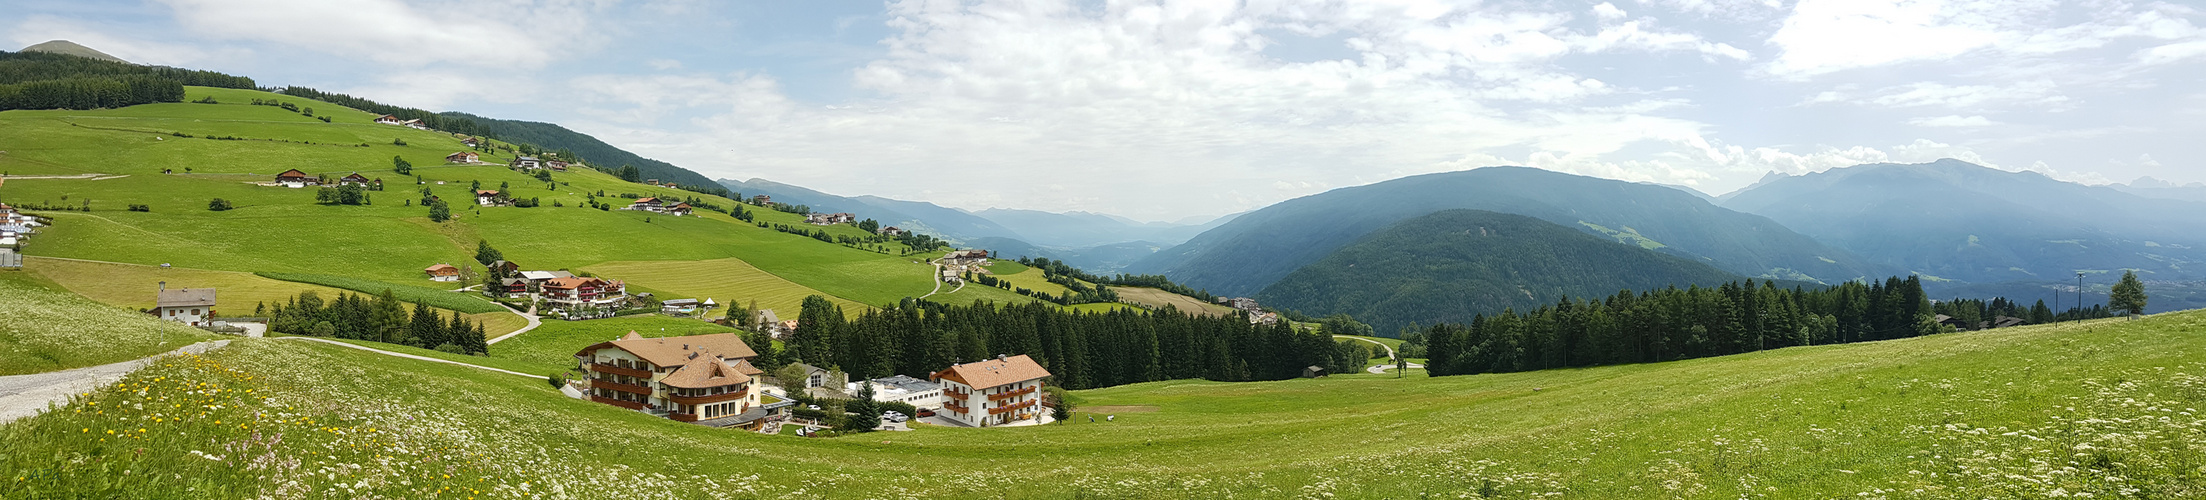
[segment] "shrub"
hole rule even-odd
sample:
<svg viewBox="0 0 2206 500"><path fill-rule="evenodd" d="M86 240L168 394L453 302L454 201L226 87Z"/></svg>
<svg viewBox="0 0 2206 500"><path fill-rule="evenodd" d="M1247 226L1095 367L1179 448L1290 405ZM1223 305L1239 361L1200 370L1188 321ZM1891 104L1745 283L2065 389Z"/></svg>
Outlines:
<svg viewBox="0 0 2206 500"><path fill-rule="evenodd" d="M142 212L150 212L149 206L144 204L128 204L126 208L127 211Z"/></svg>
<svg viewBox="0 0 2206 500"><path fill-rule="evenodd" d="M393 145L402 146L407 146L407 143L401 139L394 138Z"/></svg>
<svg viewBox="0 0 2206 500"><path fill-rule="evenodd" d="M212 211L225 211L234 208L232 204L226 200L221 198L213 198L208 205L208 209Z"/></svg>
<svg viewBox="0 0 2206 500"><path fill-rule="evenodd" d="M456 354L467 354L465 349L457 345L449 343L438 345L434 350L447 353Z"/></svg>
<svg viewBox="0 0 2206 500"><path fill-rule="evenodd" d="M552 373L547 377L547 381L552 387L557 388L563 387L566 383L564 375L560 373ZM444 346L440 346L438 350L443 351L445 346L452 346L452 344L445 344Z"/></svg>
<svg viewBox="0 0 2206 500"><path fill-rule="evenodd" d="M820 410L814 410L808 407L796 407L792 413L795 417L809 419L817 421L823 419L827 416L827 412Z"/></svg>

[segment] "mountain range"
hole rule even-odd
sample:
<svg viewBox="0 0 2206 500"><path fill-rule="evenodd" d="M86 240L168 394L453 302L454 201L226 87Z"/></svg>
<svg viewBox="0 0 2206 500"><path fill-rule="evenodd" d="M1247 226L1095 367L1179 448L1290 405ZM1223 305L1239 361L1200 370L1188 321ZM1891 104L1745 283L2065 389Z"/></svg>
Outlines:
<svg viewBox="0 0 2206 500"><path fill-rule="evenodd" d="M1652 290L1672 286L1714 286L1740 278L1701 262L1624 243L1528 216L1456 208L1396 222L1293 272L1254 296L1265 305L1315 313L1348 313L1382 332L1393 332L1409 324L1469 323L1474 316L1511 309L1528 311L1564 298L1585 299L1605 297L1623 290Z"/></svg>
<svg viewBox="0 0 2206 500"><path fill-rule="evenodd" d="M2134 268L2150 279L2206 279L2206 202L2141 197L2116 188L2063 182L2031 171L2009 172L1949 159L1923 164L1870 164L1773 179L1721 198L1721 206L1770 218L1800 232L1878 263L1922 274L1931 279L1985 283L2024 280L2058 280L2071 278L2075 272L2102 273Z"/></svg>
<svg viewBox="0 0 2206 500"><path fill-rule="evenodd" d="M1222 295L1253 295L1289 274L1395 222L1449 209L1474 209L1528 216L1703 263L1742 276L1807 281L1834 282L1886 275L1890 269L1862 261L1849 252L1823 244L1764 217L1736 212L1676 188L1581 176L1525 167L1491 167L1472 170L1421 175L1335 190L1282 202L1247 214L1128 267L1128 272L1162 274L1184 284Z"/></svg>

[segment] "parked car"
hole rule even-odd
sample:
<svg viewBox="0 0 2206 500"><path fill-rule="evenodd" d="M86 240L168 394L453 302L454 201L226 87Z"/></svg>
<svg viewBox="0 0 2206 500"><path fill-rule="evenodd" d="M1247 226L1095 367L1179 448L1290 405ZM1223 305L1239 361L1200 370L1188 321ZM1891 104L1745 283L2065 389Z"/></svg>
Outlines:
<svg viewBox="0 0 2206 500"><path fill-rule="evenodd" d="M931 417L936 415L935 410L922 408L917 411L918 417Z"/></svg>

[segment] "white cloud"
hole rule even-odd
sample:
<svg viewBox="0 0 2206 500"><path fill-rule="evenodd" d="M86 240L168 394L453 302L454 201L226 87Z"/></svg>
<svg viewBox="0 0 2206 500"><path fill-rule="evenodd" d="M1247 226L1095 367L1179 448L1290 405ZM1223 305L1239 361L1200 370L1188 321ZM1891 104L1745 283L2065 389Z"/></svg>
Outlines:
<svg viewBox="0 0 2206 500"><path fill-rule="evenodd" d="M2158 46L2140 52L2137 57L2140 63L2147 66L2169 64L2188 60L2206 55L2206 40L2195 40Z"/></svg>
<svg viewBox="0 0 2206 500"><path fill-rule="evenodd" d="M1950 115L1937 117L1921 117L1909 120L1911 124L1922 127L1969 128L1990 126L1996 124L1982 115L1967 116Z"/></svg>
<svg viewBox="0 0 2206 500"><path fill-rule="evenodd" d="M655 69L662 70L672 70L682 68L682 62L670 59L652 59L645 62L646 64Z"/></svg>
<svg viewBox="0 0 2206 500"><path fill-rule="evenodd" d="M1998 27L1984 12L1936 0L1801 0L1769 41L1782 51L1765 69L1776 76L1799 78L1849 69L1912 61L1945 59L1991 46L1999 41Z"/></svg>
<svg viewBox="0 0 2206 500"><path fill-rule="evenodd" d="M1628 15L1625 11L1608 2L1604 2L1594 6L1592 10L1599 19L1606 20L1616 20L1624 18Z"/></svg>
<svg viewBox="0 0 2206 500"><path fill-rule="evenodd" d="M67 40L134 63L177 66L209 61L250 57L251 51L235 49L211 49L187 44L165 43L140 39L114 34L125 29L95 25L48 15L30 15L15 25L9 33L9 39L18 47L54 40Z"/></svg>
<svg viewBox="0 0 2206 500"><path fill-rule="evenodd" d="M1306 4L1112 3L1090 11L1054 2L908 2L892 4L887 54L855 71L855 85L879 97L821 106L796 103L771 77L593 75L572 80L591 119L576 127L643 152L726 177L762 177L848 192L923 198L960 207L1017 206L1144 213L1123 204L1127 196L1215 202L1203 210L1239 210L1324 189L1397 176L1499 164L1600 157L1636 144L1680 144L1701 139L1703 124L1653 114L1679 106L1679 100L1622 94L1626 88L1564 69L1559 60L1587 53L1697 54L1720 63L1749 57L1734 47L1635 20L1590 29L1570 28L1568 15L1469 7L1316 2ZM1299 23L1298 33L1341 33L1361 57L1290 64L1263 56L1259 29ZM941 189L944 178L1025 178L1041 172L1087 196L1070 197L1035 186L999 185L987 190ZM1644 162L1599 170L1665 182L1702 180L1709 174ZM691 122L704 131L667 133L652 123L668 113L701 106L715 110Z"/></svg>
<svg viewBox="0 0 2206 500"><path fill-rule="evenodd" d="M2160 4L2103 3L2066 8L2054 0L2027 0L1998 2L1963 0L1801 0L1768 42L1780 49L1780 55L1762 68L1767 74L1786 79L1803 79L1847 70L1905 63L1949 61L1973 55L1985 55L1987 65L2062 68L2069 62L2041 59L2045 56L2104 47L2124 38L2168 40L2196 36L2202 31L2183 18L2189 11ZM2150 62L2167 62L2166 56L2189 56L2187 49L2172 44L2164 55L2149 51L2140 58ZM2087 18L2080 23L2061 25L2075 17Z"/></svg>
<svg viewBox="0 0 2206 500"><path fill-rule="evenodd" d="M473 2L444 2L419 6L398 0L336 0L303 2L284 0L158 0L172 9L180 25L200 34L220 39L270 42L400 67L445 63L487 68L537 68L555 60L565 49L596 39L587 26L592 1L507 2L488 4ZM494 15L472 15L476 12L490 12Z"/></svg>

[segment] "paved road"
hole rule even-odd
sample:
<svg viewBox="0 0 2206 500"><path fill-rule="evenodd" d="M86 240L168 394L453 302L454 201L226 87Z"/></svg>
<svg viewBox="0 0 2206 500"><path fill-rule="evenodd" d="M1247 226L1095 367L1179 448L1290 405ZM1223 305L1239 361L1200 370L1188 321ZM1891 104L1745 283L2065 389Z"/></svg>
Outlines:
<svg viewBox="0 0 2206 500"><path fill-rule="evenodd" d="M395 352L326 339L310 337L279 337L278 340L292 340L318 342L378 353L397 357L449 364L514 375L518 376L542 379L545 375L535 375L435 358Z"/></svg>
<svg viewBox="0 0 2206 500"><path fill-rule="evenodd" d="M538 315L534 314L536 308L532 303L532 309L528 312L523 312L512 308L502 303L498 304L512 312L523 317L527 320L527 325L523 328L496 338L487 340L485 344L494 344L532 330L538 327L542 324Z"/></svg>
<svg viewBox="0 0 2206 500"><path fill-rule="evenodd" d="M218 340L192 344L167 353L123 362L44 373L0 377L0 424L39 414L52 405L65 404L71 395L87 392L114 382L160 357L181 353L198 354L228 345L231 340Z"/></svg>

